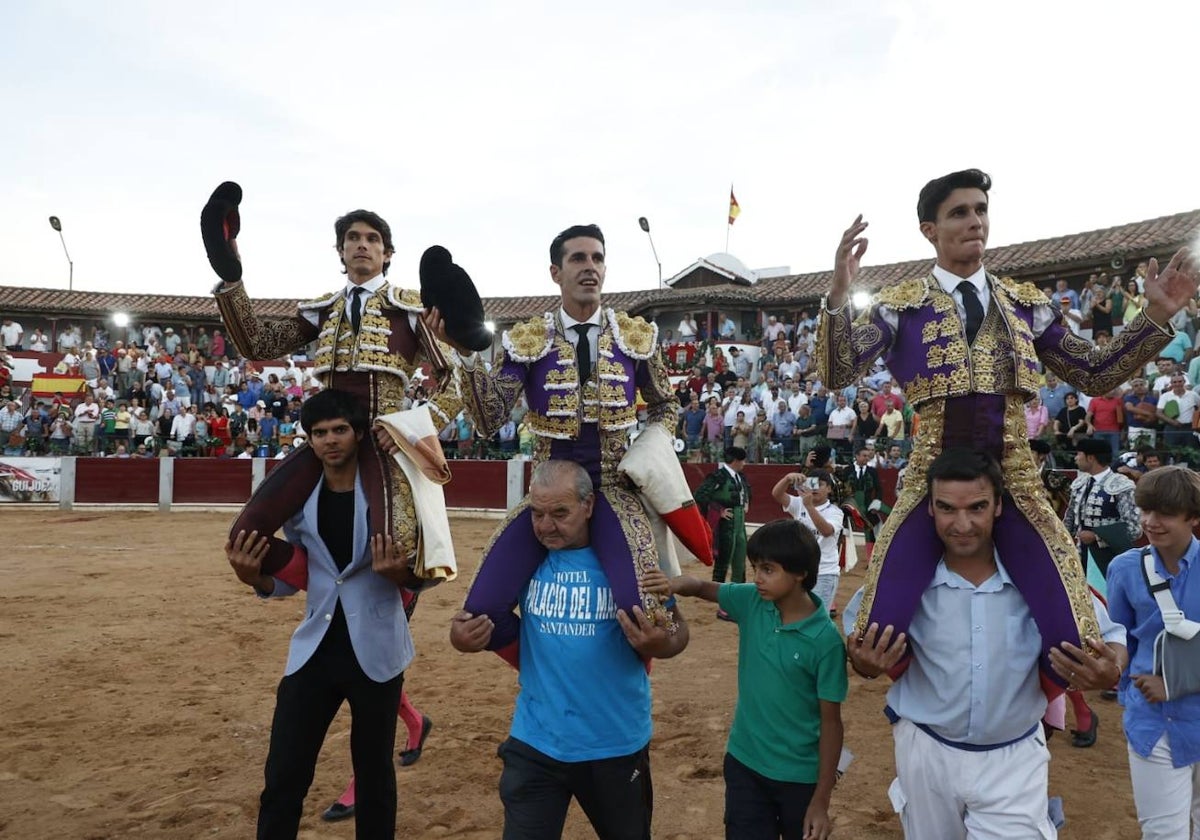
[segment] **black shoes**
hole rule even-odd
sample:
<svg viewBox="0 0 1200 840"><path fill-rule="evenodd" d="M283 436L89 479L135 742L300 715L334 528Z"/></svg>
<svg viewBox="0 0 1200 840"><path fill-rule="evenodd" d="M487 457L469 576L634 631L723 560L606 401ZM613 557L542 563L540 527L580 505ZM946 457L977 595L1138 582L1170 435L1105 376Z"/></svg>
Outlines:
<svg viewBox="0 0 1200 840"><path fill-rule="evenodd" d="M419 742L416 748L404 750L400 753L398 762L400 766L409 766L415 763L420 759L425 741L433 726L432 720L422 714L422 727Z"/></svg>
<svg viewBox="0 0 1200 840"><path fill-rule="evenodd" d="M346 805L339 802L334 802L322 815L322 820L329 822L334 822L344 820L355 816L355 804Z"/></svg>
<svg viewBox="0 0 1200 840"><path fill-rule="evenodd" d="M1072 746L1080 748L1087 748L1091 747L1096 743L1098 732L1099 719L1097 713L1093 710L1091 714L1091 727L1086 731L1072 730Z"/></svg>

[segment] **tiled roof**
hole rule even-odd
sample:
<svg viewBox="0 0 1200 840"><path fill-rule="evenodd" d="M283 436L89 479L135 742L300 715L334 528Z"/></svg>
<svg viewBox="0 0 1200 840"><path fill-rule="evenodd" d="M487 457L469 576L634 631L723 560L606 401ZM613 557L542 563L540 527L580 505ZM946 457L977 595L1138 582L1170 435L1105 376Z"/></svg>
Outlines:
<svg viewBox="0 0 1200 840"><path fill-rule="evenodd" d="M1138 258L1152 254L1166 255L1181 245L1191 242L1200 232L1200 210L1196 210L1094 231L992 248L985 258L990 271L1019 278L1055 270L1104 265L1115 256ZM124 310L136 319L143 316L198 321L216 321L220 318L212 297L188 297L153 294L121 294L0 286L0 312L17 313L26 312L97 316ZM831 270L763 279L755 285L725 284L689 289L654 289L606 294L604 305L636 313L652 307L678 309L700 306L744 305L801 305L813 302L828 288ZM484 298L486 315L502 325L543 313L558 304L558 296L532 296ZM928 258L862 268L858 284L869 292L925 273L933 262ZM257 313L267 317L283 317L295 313L296 301L288 299L255 299Z"/></svg>

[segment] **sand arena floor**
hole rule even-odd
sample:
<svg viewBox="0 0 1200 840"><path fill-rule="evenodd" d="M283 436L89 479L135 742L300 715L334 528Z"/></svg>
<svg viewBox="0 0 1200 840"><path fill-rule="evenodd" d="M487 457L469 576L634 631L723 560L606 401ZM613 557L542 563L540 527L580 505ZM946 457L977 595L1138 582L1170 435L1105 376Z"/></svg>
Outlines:
<svg viewBox="0 0 1200 840"><path fill-rule="evenodd" d="M290 635L303 609L303 598L260 604L229 570L221 549L231 513L13 509L0 509L0 722L0 836L26 840L148 837L156 840L252 837L274 698ZM496 789L500 766L494 749L507 733L516 685L514 672L492 655L460 655L445 636L494 521L459 518L454 533L462 577L423 596L413 627L418 655L405 680L412 699L436 723L420 763L397 771L400 794L398 836L410 838L499 838L502 812ZM736 693L736 627L716 620L710 606L687 600L681 605L692 626L691 646L681 657L656 664L653 675L655 733L652 748L656 837L677 840L723 837L721 760ZM1124 840L1138 836L1117 705L1095 699L1102 721L1098 746L1074 750L1063 736L1052 740L1051 793L1065 796L1068 821L1061 838ZM843 708L847 744L857 759L834 793L835 836L871 840L902 837L885 792L893 774L891 737L881 712L887 680L866 682L851 676L851 696ZM319 813L340 793L349 772L349 715L344 709L331 727L302 820L301 838L353 838L353 825L321 823ZM574 806L565 837L594 837ZM842 601L859 585L857 572L842 580Z"/></svg>

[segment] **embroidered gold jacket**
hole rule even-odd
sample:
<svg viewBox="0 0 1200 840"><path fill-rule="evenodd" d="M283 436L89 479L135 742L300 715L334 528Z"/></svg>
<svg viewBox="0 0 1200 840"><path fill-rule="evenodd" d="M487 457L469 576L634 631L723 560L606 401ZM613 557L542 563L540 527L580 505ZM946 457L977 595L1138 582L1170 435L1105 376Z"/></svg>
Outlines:
<svg viewBox="0 0 1200 840"><path fill-rule="evenodd" d="M323 386L345 388L365 399L371 419L401 409L405 391L413 375L428 361L439 388L429 401L437 423L446 424L462 409L457 370L446 361L451 349L438 342L419 317L423 310L418 291L402 290L385 282L377 291L364 299L360 328L356 336L345 311L345 296L340 290L324 298L299 304L299 314L289 319L264 320L257 318L242 283L217 287L214 293L225 327L241 353L251 359L275 359L317 341L313 374ZM415 315L415 330L409 315ZM306 314L316 318L314 326Z"/></svg>

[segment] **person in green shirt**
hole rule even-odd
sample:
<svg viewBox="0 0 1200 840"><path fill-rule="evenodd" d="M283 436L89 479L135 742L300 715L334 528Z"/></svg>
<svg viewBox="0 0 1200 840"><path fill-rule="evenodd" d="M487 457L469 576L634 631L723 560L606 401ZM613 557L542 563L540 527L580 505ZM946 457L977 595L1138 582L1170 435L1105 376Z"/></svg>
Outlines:
<svg viewBox="0 0 1200 840"><path fill-rule="evenodd" d="M101 454L108 454L108 444L114 440L117 413L113 399L107 399L100 413L100 437L99 446Z"/></svg>
<svg viewBox="0 0 1200 840"><path fill-rule="evenodd" d="M821 552L811 532L795 519L776 520L759 528L748 540L747 553L754 571L753 584L720 584L684 575L671 580L672 593L716 602L739 626L738 697L724 761L726 838L730 840L790 839L821 840L830 836L829 808L843 742L841 707L848 690L844 643L825 606L814 593Z"/></svg>

